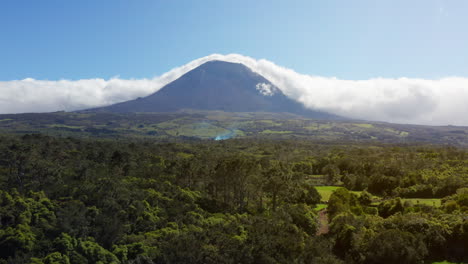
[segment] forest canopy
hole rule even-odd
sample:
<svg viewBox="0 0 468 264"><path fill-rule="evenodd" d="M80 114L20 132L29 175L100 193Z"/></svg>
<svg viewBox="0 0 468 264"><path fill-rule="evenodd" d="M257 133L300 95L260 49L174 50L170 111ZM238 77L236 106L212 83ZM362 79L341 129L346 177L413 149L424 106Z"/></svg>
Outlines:
<svg viewBox="0 0 468 264"><path fill-rule="evenodd" d="M301 140L274 140L246 139L158 142L146 140L126 139L117 140L62 138L32 134L21 136L0 136L0 263L289 263L428 263L438 261L468 262L468 151L454 147L419 145L324 143Z"/></svg>

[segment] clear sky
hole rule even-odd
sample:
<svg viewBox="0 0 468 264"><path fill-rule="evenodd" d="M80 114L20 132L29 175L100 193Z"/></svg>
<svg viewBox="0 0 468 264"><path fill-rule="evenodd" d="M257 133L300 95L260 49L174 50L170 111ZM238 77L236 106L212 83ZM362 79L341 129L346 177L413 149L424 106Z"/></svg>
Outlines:
<svg viewBox="0 0 468 264"><path fill-rule="evenodd" d="M4 81L31 78L47 80L120 77L125 78L150 78L193 60L214 53L237 53L259 59L264 58L301 73L345 79L357 80L378 77L393 78L402 77L435 79L450 76L468 77L468 1L435 0L349 1L240 0L156 1L82 0L78 1L50 0L1 0L0 5L0 81Z"/></svg>

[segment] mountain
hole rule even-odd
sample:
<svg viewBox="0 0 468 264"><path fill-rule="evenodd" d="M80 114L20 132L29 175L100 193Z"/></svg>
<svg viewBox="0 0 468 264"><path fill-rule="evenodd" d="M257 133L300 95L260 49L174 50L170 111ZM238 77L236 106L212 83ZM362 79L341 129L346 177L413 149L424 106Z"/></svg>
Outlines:
<svg viewBox="0 0 468 264"><path fill-rule="evenodd" d="M148 96L100 108L91 109L91 111L102 111L118 113L133 112L172 112L185 109L204 110L219 110L227 112L256 112L291 113L311 118L326 119L338 119L339 117L328 113L307 109L302 104L291 99L284 95L282 91L266 79L242 64L222 61L209 61L188 72L176 80L168 84L156 92Z"/></svg>

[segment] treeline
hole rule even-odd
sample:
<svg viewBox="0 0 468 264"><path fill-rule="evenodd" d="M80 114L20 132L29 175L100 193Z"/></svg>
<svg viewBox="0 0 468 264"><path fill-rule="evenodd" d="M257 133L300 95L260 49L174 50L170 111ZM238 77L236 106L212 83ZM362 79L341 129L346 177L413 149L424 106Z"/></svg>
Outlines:
<svg viewBox="0 0 468 264"><path fill-rule="evenodd" d="M343 184L347 189L359 191L366 190L376 195L385 196L398 196L408 198L441 198L455 193L460 186L466 186L468 181L468 156L466 150L458 150L452 147L436 147L420 146L416 147L406 146L385 146L360 148L348 151L344 150L335 150L325 156L317 158L314 167L314 173L327 175L330 184Z"/></svg>
<svg viewBox="0 0 468 264"><path fill-rule="evenodd" d="M468 261L468 190L466 150L446 147L412 146L331 145L292 140L284 141L240 140L162 143L146 141L108 140L82 140L71 138L55 138L39 135L28 135L21 137L0 137L0 263L313 263L421 263L439 260ZM328 233L317 236L318 222L315 207L321 200L314 186L318 177L323 184L343 185L330 198L328 206L330 229ZM441 208L401 202L400 197L422 197L445 197ZM374 204L372 194L385 198L380 204ZM364 191L358 196L346 189Z"/></svg>

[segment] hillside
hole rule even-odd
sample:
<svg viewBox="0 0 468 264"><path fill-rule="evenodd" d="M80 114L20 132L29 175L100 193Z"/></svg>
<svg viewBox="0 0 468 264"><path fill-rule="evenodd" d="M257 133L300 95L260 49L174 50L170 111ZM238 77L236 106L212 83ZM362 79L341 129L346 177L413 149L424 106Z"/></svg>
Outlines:
<svg viewBox="0 0 468 264"><path fill-rule="evenodd" d="M326 141L378 142L393 143L423 143L448 144L468 147L468 127L403 125L377 122L325 120L307 119L300 116L289 114L261 113L237 113L217 111L180 111L172 113L70 113L63 112L38 114L0 115L0 133L17 134L40 133L61 136L114 138L119 137L147 138L157 140L168 140L172 138L201 139L258 138L283 139L302 139Z"/></svg>

